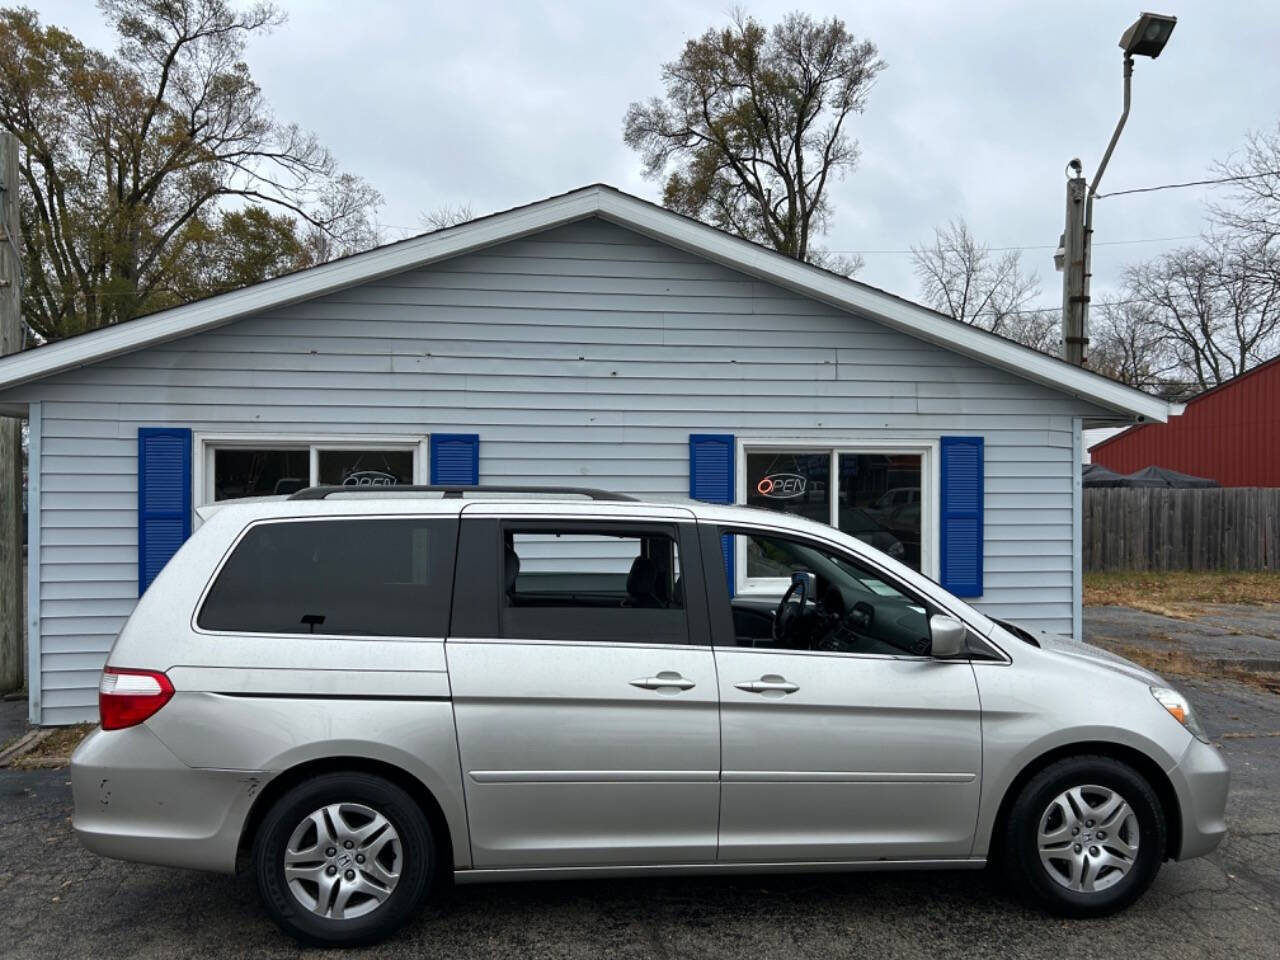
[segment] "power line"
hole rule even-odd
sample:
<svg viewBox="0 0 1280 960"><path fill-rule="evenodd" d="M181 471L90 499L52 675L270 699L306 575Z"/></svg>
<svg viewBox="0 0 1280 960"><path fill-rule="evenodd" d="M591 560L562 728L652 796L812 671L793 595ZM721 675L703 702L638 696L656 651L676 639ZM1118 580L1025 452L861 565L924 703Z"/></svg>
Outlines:
<svg viewBox="0 0 1280 960"><path fill-rule="evenodd" d="M1049 313L1061 313L1061 305L1051 305L1043 307L1006 311L1005 315L1013 316L1042 314ZM1090 304L1095 308L1115 307L1139 304L1150 302L1139 298L1111 301L1100 301Z"/></svg>
<svg viewBox="0 0 1280 960"><path fill-rule="evenodd" d="M1097 199L1166 190L1198 186L1217 185L1234 182L1271 177L1280 177L1280 170L1274 170L1260 173L1174 183L1116 191L1109 193L1099 193L1095 195Z"/></svg>
<svg viewBox="0 0 1280 960"><path fill-rule="evenodd" d="M1196 239L1200 235L1181 235L1175 236L1102 241L1095 242L1093 246L1118 245L1125 245L1160 242L1169 242L1190 239ZM991 247L985 248L990 252L1003 252L1033 250L1050 250L1057 249L1057 244L1028 244L1022 245ZM904 249L862 250L850 249L831 250L827 252L845 254L869 254L874 255L887 254L914 254L915 250L908 248Z"/></svg>

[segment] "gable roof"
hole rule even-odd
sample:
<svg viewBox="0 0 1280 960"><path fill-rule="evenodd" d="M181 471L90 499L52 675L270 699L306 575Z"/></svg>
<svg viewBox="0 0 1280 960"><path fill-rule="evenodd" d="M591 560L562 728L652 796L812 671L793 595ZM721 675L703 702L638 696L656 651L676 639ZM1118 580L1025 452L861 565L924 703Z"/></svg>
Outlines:
<svg viewBox="0 0 1280 960"><path fill-rule="evenodd" d="M313 298L579 220L595 216L760 279L845 310L1131 418L1164 421L1179 410L1177 406L878 289L801 262L602 184L596 184L530 204L105 328L0 359L0 389L16 386L132 351L213 329L247 316Z"/></svg>

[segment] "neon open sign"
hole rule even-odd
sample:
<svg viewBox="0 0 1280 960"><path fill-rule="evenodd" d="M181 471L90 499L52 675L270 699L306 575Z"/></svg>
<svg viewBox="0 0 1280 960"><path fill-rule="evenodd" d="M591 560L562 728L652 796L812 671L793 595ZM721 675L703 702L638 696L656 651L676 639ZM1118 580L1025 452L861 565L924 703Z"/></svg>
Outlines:
<svg viewBox="0 0 1280 960"><path fill-rule="evenodd" d="M759 494L768 498L777 499L789 499L805 495L807 488L807 478L801 475L792 473L776 473L766 475L758 482L756 490Z"/></svg>
<svg viewBox="0 0 1280 960"><path fill-rule="evenodd" d="M385 472L373 470L352 472L343 481L343 486L392 486L397 485L397 477Z"/></svg>

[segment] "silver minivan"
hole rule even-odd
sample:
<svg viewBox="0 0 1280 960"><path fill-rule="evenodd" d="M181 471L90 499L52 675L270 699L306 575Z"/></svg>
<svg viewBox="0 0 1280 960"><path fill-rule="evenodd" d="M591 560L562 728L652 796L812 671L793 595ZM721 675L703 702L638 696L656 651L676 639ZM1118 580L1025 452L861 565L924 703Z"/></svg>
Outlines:
<svg viewBox="0 0 1280 960"><path fill-rule="evenodd" d="M1082 644L994 621L916 572L833 528L782 514L698 503L651 503L594 491L461 488L307 489L295 495L202 508L202 523L142 597L110 653L100 688L101 725L73 755L74 830L89 850L122 859L227 872L252 868L267 911L291 935L313 944L368 944L394 931L442 882L738 872L977 868L998 860L1024 894L1056 914L1096 917L1128 906L1150 885L1163 861L1205 856L1222 841L1229 772L1183 696L1143 668ZM735 595L727 568L745 558L754 589Z"/></svg>

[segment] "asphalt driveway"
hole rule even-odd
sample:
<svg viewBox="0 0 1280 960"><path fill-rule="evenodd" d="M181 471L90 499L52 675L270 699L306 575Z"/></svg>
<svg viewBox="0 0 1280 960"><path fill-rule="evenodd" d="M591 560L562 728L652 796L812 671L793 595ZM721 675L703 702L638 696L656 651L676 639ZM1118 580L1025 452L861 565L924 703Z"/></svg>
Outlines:
<svg viewBox="0 0 1280 960"><path fill-rule="evenodd" d="M1233 766L1229 839L1211 858L1165 866L1150 893L1129 912L1103 921L1066 922L1028 910L983 872L569 882L456 888L393 940L364 954L391 957L658 957L738 958L1041 957L1250 958L1272 957L1280 940L1280 696L1225 681L1182 683ZM71 800L66 771L0 771L0 954L14 958L192 957L295 956L304 952L263 917L251 880L127 864L96 858L79 848L70 830Z"/></svg>

